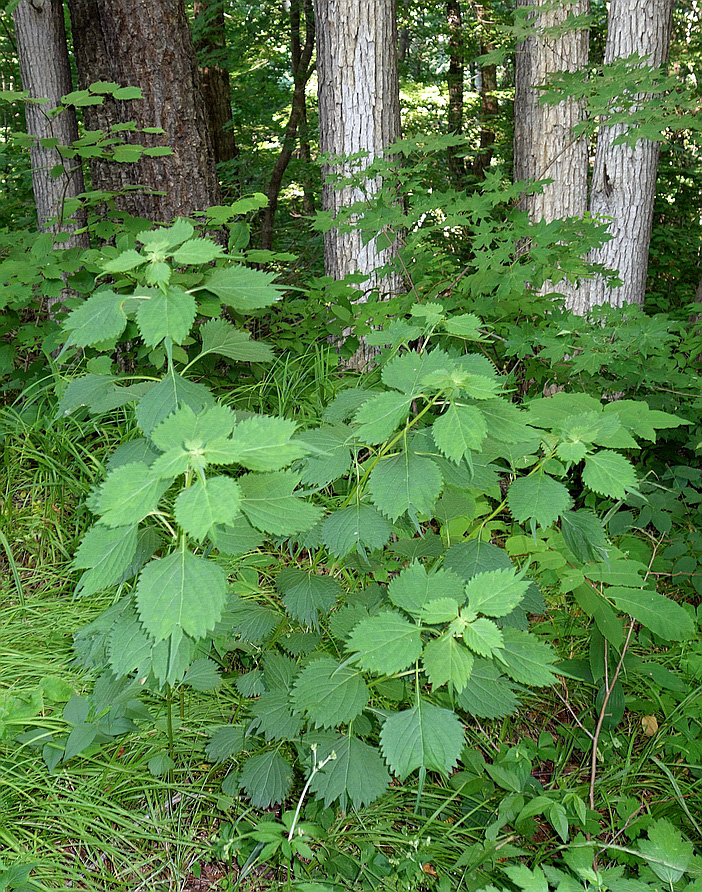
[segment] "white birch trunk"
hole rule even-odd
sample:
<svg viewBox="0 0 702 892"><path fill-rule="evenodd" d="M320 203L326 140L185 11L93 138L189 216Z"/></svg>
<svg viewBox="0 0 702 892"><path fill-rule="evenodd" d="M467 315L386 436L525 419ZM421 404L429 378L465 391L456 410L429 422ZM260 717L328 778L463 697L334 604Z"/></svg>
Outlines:
<svg viewBox="0 0 702 892"><path fill-rule="evenodd" d="M568 306L580 315L586 313L591 307L605 303L617 306L631 303L643 305L644 299L660 143L640 139L633 147L622 144L614 146L614 140L624 132L624 124L609 126L603 121L598 137L591 189L590 210L593 216L603 219L612 218L608 226L612 239L591 252L588 259L618 272L622 287L611 287L602 276L583 282ZM674 0L610 0L605 63L637 53L652 67L660 67L666 63L670 41Z"/></svg>

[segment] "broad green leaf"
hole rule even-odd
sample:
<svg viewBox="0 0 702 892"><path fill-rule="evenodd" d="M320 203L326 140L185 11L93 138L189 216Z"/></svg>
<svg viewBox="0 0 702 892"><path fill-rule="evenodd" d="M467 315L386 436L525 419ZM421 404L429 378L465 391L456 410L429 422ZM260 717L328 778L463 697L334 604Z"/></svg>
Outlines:
<svg viewBox="0 0 702 892"><path fill-rule="evenodd" d="M489 436L501 442L516 444L529 440L535 433L534 429L528 426L526 422L527 414L515 404L502 399L481 401L480 409L486 421Z"/></svg>
<svg viewBox="0 0 702 892"><path fill-rule="evenodd" d="M404 610L416 619L420 617L426 605L439 598L449 598L458 606L465 602L464 582L450 570L440 569L429 572L419 562L414 562L392 579L388 587L388 597L394 605Z"/></svg>
<svg viewBox="0 0 702 892"><path fill-rule="evenodd" d="M325 766L313 776L311 789L328 807L338 800L343 809L348 797L357 809L374 801L384 793L390 782L390 776L377 748L368 745L354 736L348 735L334 739L320 748L317 754L318 763L323 761L334 751L336 758L327 762Z"/></svg>
<svg viewBox="0 0 702 892"><path fill-rule="evenodd" d="M655 591L619 586L613 586L606 589L605 594L615 605L620 610L634 618L661 638L667 641L690 639L695 633L695 624L683 607Z"/></svg>
<svg viewBox="0 0 702 892"><path fill-rule="evenodd" d="M258 529L273 534L287 536L310 529L320 518L321 508L304 501L291 493L299 479L298 475L290 471L279 471L268 473L248 473L237 479L243 494L241 507L249 522Z"/></svg>
<svg viewBox="0 0 702 892"><path fill-rule="evenodd" d="M597 628L605 639L619 649L623 643L624 638L622 628L622 620L610 603L594 588L588 584L583 584L573 590L574 597L578 605L587 615L593 619Z"/></svg>
<svg viewBox="0 0 702 892"><path fill-rule="evenodd" d="M391 387L413 398L422 393L422 381L432 374L449 374L455 369L455 362L443 350L437 349L428 352L420 353L410 351L392 359L382 370L382 380L387 387Z"/></svg>
<svg viewBox="0 0 702 892"><path fill-rule="evenodd" d="M240 779L240 785L256 808L268 808L273 805L283 802L290 790L292 784L293 772L289 763L281 756L277 750L270 750L250 757L243 766Z"/></svg>
<svg viewBox="0 0 702 892"><path fill-rule="evenodd" d="M204 637L215 625L221 616L226 599L226 576L223 570L214 563L183 549L176 551L165 557L154 559L144 567L139 577L136 594L139 617L145 628L158 642L179 630L196 639Z"/></svg>
<svg viewBox="0 0 702 892"><path fill-rule="evenodd" d="M368 690L359 669L349 666L341 666L335 659L324 657L314 660L300 672L294 686L292 697L294 708L300 712L304 711L316 727L329 728L350 722L364 710L369 698Z"/></svg>
<svg viewBox="0 0 702 892"><path fill-rule="evenodd" d="M215 524L231 524L240 512L241 492L236 480L223 476L218 476L195 482L179 494L175 504L175 517L178 524L190 535L199 541L205 538Z"/></svg>
<svg viewBox="0 0 702 892"><path fill-rule="evenodd" d="M113 451L108 460L106 466L108 470L112 470L123 465L133 462L138 462L150 466L158 456L158 452L154 449L149 441L145 438L136 438L122 443Z"/></svg>
<svg viewBox="0 0 702 892"><path fill-rule="evenodd" d="M171 286L165 291L155 289L147 290L143 289L135 295L139 300L137 315L137 322L141 336L147 345L155 347L168 337L176 344L181 344L187 337L194 321L196 312L195 298L180 288Z"/></svg>
<svg viewBox="0 0 702 892"><path fill-rule="evenodd" d="M461 635L465 644L478 655L489 657L504 647L503 633L492 621L484 618L480 618L468 623L458 621L460 627L456 625L456 633Z"/></svg>
<svg viewBox="0 0 702 892"><path fill-rule="evenodd" d="M515 569L499 569L478 574L472 577L465 589L469 608L476 613L481 613L494 617L506 616L522 601L531 581L517 577Z"/></svg>
<svg viewBox="0 0 702 892"><path fill-rule="evenodd" d="M148 761L147 766L151 774L155 777L159 777L165 775L175 767L175 762L168 756L164 752L153 757Z"/></svg>
<svg viewBox="0 0 702 892"><path fill-rule="evenodd" d="M188 404L184 404L171 414L152 431L151 438L155 445L164 452L173 449L181 449L185 451L203 451L209 442L224 440L231 434L236 424L234 413L224 405L218 404L197 413Z"/></svg>
<svg viewBox="0 0 702 892"><path fill-rule="evenodd" d="M533 518L540 527L546 528L552 525L564 511L568 510L573 501L565 485L541 472L525 477L519 478L512 483L509 489L507 500L510 511L515 520L519 523L524 523Z"/></svg>
<svg viewBox="0 0 702 892"><path fill-rule="evenodd" d="M591 511L587 509L582 509L575 511L566 511L561 514L561 531L566 545L578 560L584 563L603 560L606 556L608 551L608 542L602 521Z"/></svg>
<svg viewBox="0 0 702 892"><path fill-rule="evenodd" d="M298 664L291 658L281 653L269 650L263 657L263 670L265 683L269 689L282 690L290 693L299 670Z"/></svg>
<svg viewBox="0 0 702 892"><path fill-rule="evenodd" d="M194 238L183 243L172 255L172 259L177 265L200 264L208 263L223 255L224 251L222 247L208 239L198 238Z"/></svg>
<svg viewBox="0 0 702 892"><path fill-rule="evenodd" d="M283 596L283 602L288 615L309 627L319 628L319 614L326 616L335 605L341 589L337 580L329 576L322 576L294 568L287 568L280 572L276 581L276 586Z"/></svg>
<svg viewBox="0 0 702 892"><path fill-rule="evenodd" d="M293 714L288 692L283 690L271 690L264 693L250 704L249 708L254 718L251 727L263 735L267 741L292 739L298 736L303 726L302 716Z"/></svg>
<svg viewBox="0 0 702 892"><path fill-rule="evenodd" d="M614 499L622 499L628 491L635 490L637 484L636 473L630 461L618 453L608 450L602 450L587 457L582 474L583 483L590 489L599 494Z"/></svg>
<svg viewBox="0 0 702 892"><path fill-rule="evenodd" d="M170 226L160 226L154 229L142 232L137 235L137 240L150 249L169 253L187 240L191 239L195 231L193 226L187 219L179 218Z"/></svg>
<svg viewBox="0 0 702 892"><path fill-rule="evenodd" d="M232 523L224 525L215 525L210 532L210 538L220 553L235 556L256 550L264 542L264 536L259 531L253 528L243 516L238 516Z"/></svg>
<svg viewBox="0 0 702 892"><path fill-rule="evenodd" d="M422 457L410 452L403 452L382 460L371 472L368 485L372 500L380 511L394 521L407 511L413 516L419 513L430 514L443 486L442 476L436 464L429 458Z"/></svg>
<svg viewBox="0 0 702 892"><path fill-rule="evenodd" d="M127 320L123 305L127 297L108 290L95 292L79 307L71 312L64 323L64 329L68 332L66 346L84 347L117 338L124 330Z"/></svg>
<svg viewBox="0 0 702 892"><path fill-rule="evenodd" d="M359 426L356 432L357 438L363 442L373 444L382 443L395 431L399 424L406 420L413 397L392 391L388 391L374 395L362 404L355 415L354 420Z"/></svg>
<svg viewBox="0 0 702 892"><path fill-rule="evenodd" d="M109 472L100 489L98 504L102 522L111 528L130 525L137 523L150 514L157 510L159 500L168 487L168 483L155 476L149 467L137 462L132 462Z"/></svg>
<svg viewBox="0 0 702 892"><path fill-rule="evenodd" d="M611 412L617 415L621 423L639 437L654 442L657 436L657 429L673 428L690 423L685 419L675 415L657 410L651 410L643 400L619 400L606 404L604 408L605 413Z"/></svg>
<svg viewBox="0 0 702 892"><path fill-rule="evenodd" d="M251 602L247 602L243 600L228 608L223 618L228 627L229 637L238 636L244 640L258 645L267 640L283 618L282 612Z"/></svg>
<svg viewBox="0 0 702 892"><path fill-rule="evenodd" d="M89 594L118 582L136 554L137 546L137 524L122 527L110 528L96 523L84 536L73 560L73 567L77 569L89 569L89 573L82 575L76 594Z"/></svg>
<svg viewBox="0 0 702 892"><path fill-rule="evenodd" d="M332 424L339 424L349 419L363 403L372 397L377 392L372 390L366 390L354 387L351 387L341 391L325 409L322 417L325 422Z"/></svg>
<svg viewBox="0 0 702 892"><path fill-rule="evenodd" d="M450 547L446 553L444 561L444 568L451 570L467 582L476 574L496 570L504 569L513 570L513 565L509 557L503 548L499 548L478 538L474 538L466 542L459 543Z"/></svg>
<svg viewBox="0 0 702 892"><path fill-rule="evenodd" d="M129 271L147 262L147 258L132 248L121 252L118 256L106 261L101 264L103 271L110 273L117 273Z"/></svg>
<svg viewBox="0 0 702 892"><path fill-rule="evenodd" d="M556 681L552 666L556 656L551 647L527 632L507 627L502 630L504 642L504 647L496 652L496 656L505 667L506 673L517 682L537 687L546 686L552 684Z"/></svg>
<svg viewBox="0 0 702 892"><path fill-rule="evenodd" d="M548 892L549 885L542 869L537 867L533 870L529 869L525 864L516 864L512 865L506 865L502 868L515 885L523 892Z"/></svg>
<svg viewBox="0 0 702 892"><path fill-rule="evenodd" d="M280 287L272 284L276 274L253 269L238 264L216 269L213 274L195 290L205 289L213 293L225 304L240 313L247 314L256 309L267 307L282 297Z"/></svg>
<svg viewBox="0 0 702 892"><path fill-rule="evenodd" d="M214 405L215 400L209 389L202 384L191 381L175 373L167 376L150 389L140 400L136 412L137 421L145 435L149 436L155 427L173 412L186 404L196 413L207 407Z"/></svg>
<svg viewBox="0 0 702 892"><path fill-rule="evenodd" d="M358 503L333 512L324 519L321 526L322 541L332 554L340 558L343 557L355 548L372 551L383 546L388 540L392 532L392 527L389 521L369 506Z"/></svg>
<svg viewBox="0 0 702 892"><path fill-rule="evenodd" d="M196 652L196 642L179 629L171 635L155 643L152 649L151 671L160 685L174 685L180 683L193 660Z"/></svg>
<svg viewBox="0 0 702 892"><path fill-rule="evenodd" d="M243 726L230 724L215 728L211 733L210 740L206 747L205 753L209 760L216 763L224 761L238 754L245 746L245 731Z"/></svg>
<svg viewBox="0 0 702 892"><path fill-rule="evenodd" d="M682 878L690 865L694 854L692 844L682 836L681 832L666 819L659 818L650 825L647 832L648 839L639 838L638 847L651 870L665 883L671 886Z"/></svg>
<svg viewBox="0 0 702 892"><path fill-rule="evenodd" d="M440 597L425 604L422 610L420 617L422 623L430 625L444 624L452 621L458 617L459 613L459 605L455 600L449 597Z"/></svg>
<svg viewBox="0 0 702 892"><path fill-rule="evenodd" d="M344 475L348 470L351 464L351 456L349 443L350 429L344 426L325 426L320 428L304 431L296 435L296 441L300 442L307 453L301 479L304 484L319 486L324 486Z"/></svg>
<svg viewBox="0 0 702 892"><path fill-rule="evenodd" d="M449 774L456 765L464 743L464 729L459 719L452 711L438 707L421 698L415 707L389 716L384 722L380 736L382 750L391 771L402 780L417 768L437 771L445 775Z"/></svg>
<svg viewBox="0 0 702 892"><path fill-rule="evenodd" d="M499 671L491 660L476 659L473 668L470 678L465 688L458 694L457 701L461 708L472 715L483 718L498 718L510 715L516 711L519 703L514 691L507 680Z"/></svg>
<svg viewBox="0 0 702 892"><path fill-rule="evenodd" d="M446 411L432 424L432 433L437 446L448 459L458 464L470 450L479 451L487 433L486 421L480 410L473 406L458 406L452 403Z"/></svg>
<svg viewBox="0 0 702 892"><path fill-rule="evenodd" d="M363 619L354 627L347 644L347 651L356 654L355 660L362 669L389 675L401 672L417 660L422 650L421 636L418 628L398 613L385 610L377 615Z"/></svg>
<svg viewBox="0 0 702 892"><path fill-rule="evenodd" d="M598 413L602 411L602 405L599 400L587 394L581 393L569 393L560 391L547 398L539 398L531 401L528 406L528 423L537 427L549 429L560 429L568 417L591 412Z"/></svg>
<svg viewBox="0 0 702 892"><path fill-rule="evenodd" d="M471 340L484 340L479 328L483 325L481 320L476 314L469 313L450 317L444 321L444 328L450 333Z"/></svg>
<svg viewBox="0 0 702 892"><path fill-rule="evenodd" d="M111 629L107 642L107 648L110 670L117 678L127 676L138 669L146 675L151 668L152 652L154 641L146 632L140 623L135 608L130 604Z"/></svg>
<svg viewBox="0 0 702 892"><path fill-rule="evenodd" d="M430 641L426 646L422 656L423 667L431 683L434 690L449 682L458 693L465 687L471 674L474 663L473 654L452 636L446 635Z"/></svg>
<svg viewBox="0 0 702 892"><path fill-rule="evenodd" d="M224 319L213 319L198 328L202 339L202 350L201 357L211 352L236 361L257 362L268 362L272 360L274 355L271 347L261 341L253 341L249 332L237 329Z"/></svg>
<svg viewBox="0 0 702 892"><path fill-rule="evenodd" d="M632 558L614 559L593 564L583 570L588 579L605 583L609 585L616 585L640 588L644 586L647 569L646 565Z"/></svg>
<svg viewBox="0 0 702 892"><path fill-rule="evenodd" d="M288 419L260 415L243 420L235 427L230 448L231 460L253 471L276 471L306 454L304 444L298 440L290 441L296 429L296 423Z"/></svg>

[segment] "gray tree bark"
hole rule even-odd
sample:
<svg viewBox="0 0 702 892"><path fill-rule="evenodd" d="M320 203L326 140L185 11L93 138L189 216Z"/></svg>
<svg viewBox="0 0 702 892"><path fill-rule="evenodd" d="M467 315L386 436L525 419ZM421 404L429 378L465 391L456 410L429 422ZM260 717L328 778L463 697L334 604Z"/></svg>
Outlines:
<svg viewBox="0 0 702 892"><path fill-rule="evenodd" d="M606 220L610 217L609 232L612 239L591 252L588 259L617 271L623 285L614 288L601 276L583 283L567 304L576 312L584 315L593 306L607 303L616 306L632 303L642 305L644 299L660 143L641 139L633 146L612 144L624 132L625 124L607 125L605 120L599 130L591 189L590 210L593 216ZM674 0L610 0L605 58L605 64L637 53L648 61L644 63L658 68L666 63L670 43Z"/></svg>
<svg viewBox="0 0 702 892"><path fill-rule="evenodd" d="M351 169L347 162L335 158L367 151L368 157L359 164L364 168L400 137L400 120L397 60L397 39L394 0L315 0L315 16L317 31L317 62L321 152L332 155L332 162L323 166L322 206L335 217L340 209L362 199L364 192L354 187L334 188L334 175L346 176ZM328 275L340 280L350 273L359 272L369 276L363 290L367 292L377 287L386 293L400 289L399 277L387 277L381 283L373 273L392 257L392 248L378 251L374 239L364 245L359 231L345 232L333 227L325 236L325 269ZM379 189L380 182L368 181L364 190L370 195Z"/></svg>
<svg viewBox="0 0 702 892"><path fill-rule="evenodd" d="M124 192L118 199L118 206L131 214L166 223L180 215L185 216L221 202L213 148L183 0L69 0L75 55L81 88L99 79L142 88L143 99L122 102L107 99L103 106L87 106L84 111L85 128L109 130L110 125L126 121L136 121L138 127L163 127L164 134L123 134L132 142L147 146L167 145L173 148L173 154L159 157L144 156L136 163L124 164L96 159L91 165L94 188L118 192L138 185L142 189Z"/></svg>
<svg viewBox="0 0 702 892"><path fill-rule="evenodd" d="M548 81L550 76L560 71L573 71L584 67L588 60L588 31L582 28L563 28L570 18L588 12L589 0L576 0L571 4L554 7L549 0L538 0L544 10L533 13L533 33L516 47L515 91L514 181L553 179L540 194L524 195L522 204L534 222L572 216L582 217L587 207L587 141L583 138L573 139L572 128L584 119L585 107L582 101L567 99L556 105L540 104L538 87ZM517 0L517 6L533 5L533 0Z"/></svg>
<svg viewBox="0 0 702 892"><path fill-rule="evenodd" d="M85 222L85 213L81 210L69 218L64 217L64 202L85 191L81 163L64 160L55 148L44 148L39 143L40 139L56 138L59 145L70 145L79 137L74 108L68 108L57 114L51 113L60 103L61 97L73 91L61 0L21 0L13 12L13 18L23 87L32 99L48 99L45 104L25 103L27 132L37 140L30 150L33 188L39 228L46 232L70 234L68 239L61 242L61 247L90 246L87 232L75 233ZM54 167L63 167L61 174L55 177L51 172Z"/></svg>

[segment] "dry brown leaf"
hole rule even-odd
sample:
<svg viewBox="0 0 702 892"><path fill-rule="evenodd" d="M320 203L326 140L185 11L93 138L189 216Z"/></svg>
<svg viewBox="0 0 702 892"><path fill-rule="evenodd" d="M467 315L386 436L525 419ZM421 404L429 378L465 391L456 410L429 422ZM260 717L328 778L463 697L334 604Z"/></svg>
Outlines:
<svg viewBox="0 0 702 892"><path fill-rule="evenodd" d="M659 726L655 715L646 715L641 718L641 722L645 736L652 737L657 733Z"/></svg>

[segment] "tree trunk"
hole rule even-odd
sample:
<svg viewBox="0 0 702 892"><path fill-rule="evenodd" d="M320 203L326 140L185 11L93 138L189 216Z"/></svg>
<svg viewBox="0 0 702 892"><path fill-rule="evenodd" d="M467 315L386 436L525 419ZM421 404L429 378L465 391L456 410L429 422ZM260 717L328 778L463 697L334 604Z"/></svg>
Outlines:
<svg viewBox="0 0 702 892"><path fill-rule="evenodd" d="M396 50L397 40L393 0L315 0L318 45L317 56L321 152L332 156L331 161L323 166L322 205L334 218L339 209L363 199L362 191L353 187L334 188L334 176L348 176L353 168L340 157L367 151L368 157L359 164L365 166L383 153L400 135L399 93ZM386 262L393 256L391 249L377 251L374 239L363 245L360 231L344 232L334 227L325 234L325 268L328 275L341 280L349 273L360 272L368 276L366 291L379 286L372 273ZM376 192L381 185L377 181L366 183L366 194ZM383 286L392 291L398 283L384 281Z"/></svg>
<svg viewBox="0 0 702 892"><path fill-rule="evenodd" d="M39 143L40 139L56 138L59 146L71 145L78 137L75 111L71 107L54 116L49 113L60 103L61 97L73 91L61 0L21 0L14 11L13 16L22 83L31 98L49 99L43 104L26 103L27 132L37 140L30 149L33 188L39 229L49 233L70 233L68 240L62 241L61 247L89 246L88 232L76 233L76 229L85 225L85 214L82 210L65 220L63 213L64 202L85 191L81 163L63 160L56 148L44 148ZM52 176L53 168L63 168L59 176Z"/></svg>
<svg viewBox="0 0 702 892"><path fill-rule="evenodd" d="M598 137L591 189L590 210L593 216L611 219L609 229L612 239L590 253L589 260L617 271L623 285L612 288L602 276L583 283L569 303L571 309L582 314L594 306L605 303L618 306L630 303L643 305L645 289L659 153L659 143L641 139L633 146L612 144L625 130L625 124L608 125L603 121ZM647 60L646 64L658 68L666 63L670 42L674 0L610 0L605 64L637 53Z"/></svg>
<svg viewBox="0 0 702 892"><path fill-rule="evenodd" d="M464 93L464 40L461 5L459 0L447 0L446 7L449 41L449 66L447 74L448 100L448 133L455 135L461 135L463 131ZM454 188L461 191L465 186L466 167L463 152L460 147L452 146L447 151L449 172Z"/></svg>
<svg viewBox="0 0 702 892"><path fill-rule="evenodd" d="M275 162L268 189L268 203L263 213L261 239L261 249L271 250L273 241L274 220L284 174L292 157L299 127L306 122L306 104L305 89L312 72L311 60L314 48L315 30L312 0L291 0L290 10L291 62L294 85L290 116L285 131L282 148ZM301 43L301 12L304 7L305 18L305 35L304 44Z"/></svg>
<svg viewBox="0 0 702 892"><path fill-rule="evenodd" d="M137 127L163 127L164 134L123 133L132 142L147 146L168 145L174 150L172 155L156 157L143 156L140 161L128 164L95 160L91 166L94 188L118 192L138 185L140 189L123 193L118 199L118 208L153 221L167 222L179 215L188 215L220 201L212 144L183 0L69 0L75 54L81 88L100 80L141 87L143 99L120 102L108 99L103 106L88 106L84 110L86 128L109 130L112 125L126 121L136 121Z"/></svg>
<svg viewBox="0 0 702 892"><path fill-rule="evenodd" d="M480 63L481 126L480 141L480 148L473 161L471 174L479 180L484 179L486 171L490 166L493 155L493 149L496 136L492 124L499 112L499 107L496 95L497 87L497 67L495 63L484 64ZM480 51L481 55L494 51L494 45L485 32L484 9L483 5L477 4L475 8L477 19L480 24L482 33L480 45Z"/></svg>
<svg viewBox="0 0 702 892"><path fill-rule="evenodd" d="M239 154L234 133L230 126L232 118L231 107L231 93L229 72L224 63L226 48L224 5L223 0L194 0L193 7L194 22L193 29L197 35L194 46L199 65L200 80L210 131L212 138L216 163L230 161Z"/></svg>
<svg viewBox="0 0 702 892"><path fill-rule="evenodd" d="M585 118L584 102L567 99L556 105L540 104L538 86L544 84L555 72L576 70L585 67L588 57L588 33L583 28L560 30L569 18L587 12L589 0L577 0L566 7L554 7L549 0L538 0L538 4L546 9L532 13L533 33L516 47L515 87L514 181L554 180L540 194L524 195L522 204L533 222L573 216L583 216L587 206L587 144L585 138L573 139L572 128ZM532 0L517 0L518 6L533 6Z"/></svg>

